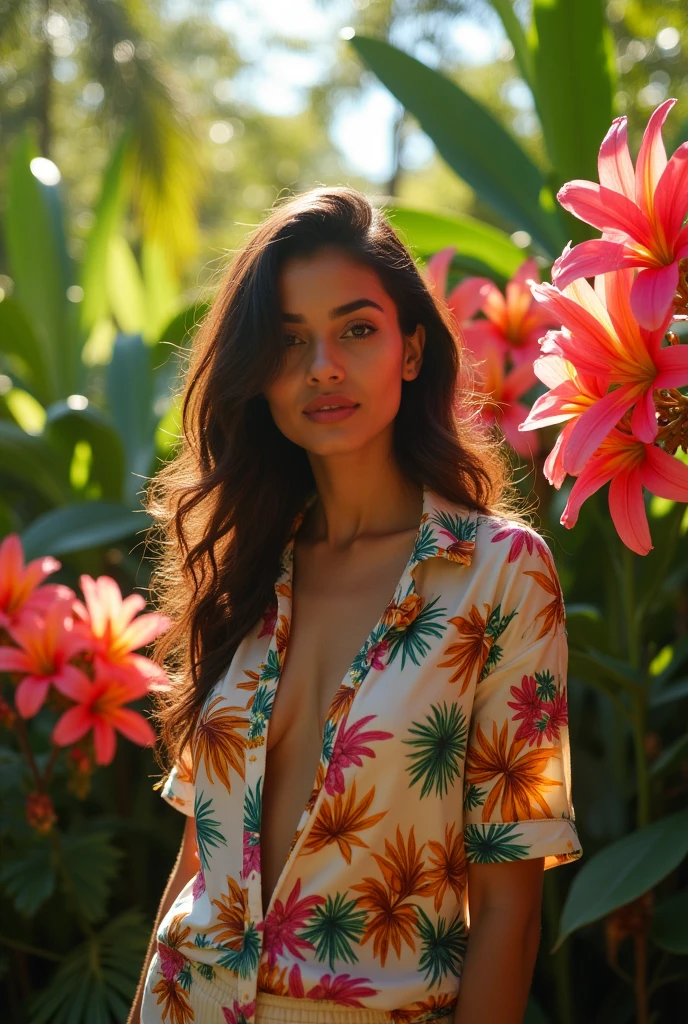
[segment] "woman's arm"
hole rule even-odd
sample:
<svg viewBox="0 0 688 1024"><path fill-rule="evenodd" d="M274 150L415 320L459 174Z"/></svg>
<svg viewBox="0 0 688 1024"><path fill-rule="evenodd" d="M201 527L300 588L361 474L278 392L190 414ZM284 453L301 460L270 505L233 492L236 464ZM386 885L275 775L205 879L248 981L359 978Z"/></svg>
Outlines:
<svg viewBox="0 0 688 1024"><path fill-rule="evenodd" d="M186 819L182 842L178 856L163 894L156 918L135 998L126 1024L141 1024L140 1017L144 986L149 966L156 949L156 936L160 923L181 890L199 870L199 861L196 842L195 818L189 815Z"/></svg>
<svg viewBox="0 0 688 1024"><path fill-rule="evenodd" d="M455 1014L455 1024L522 1024L531 984L540 939L542 890L544 857L497 864L468 863L468 893L470 928Z"/></svg>

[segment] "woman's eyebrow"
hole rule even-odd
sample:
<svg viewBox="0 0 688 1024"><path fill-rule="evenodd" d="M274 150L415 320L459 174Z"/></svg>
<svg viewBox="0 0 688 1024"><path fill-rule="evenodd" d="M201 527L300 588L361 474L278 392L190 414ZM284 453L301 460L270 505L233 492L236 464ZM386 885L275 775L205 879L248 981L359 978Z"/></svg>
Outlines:
<svg viewBox="0 0 688 1024"><path fill-rule="evenodd" d="M335 319L355 311L363 307L370 306L384 312L384 309L376 302L368 298L361 298L334 308L328 314L330 319ZM302 314L282 313L282 320L289 323L305 323L306 319Z"/></svg>

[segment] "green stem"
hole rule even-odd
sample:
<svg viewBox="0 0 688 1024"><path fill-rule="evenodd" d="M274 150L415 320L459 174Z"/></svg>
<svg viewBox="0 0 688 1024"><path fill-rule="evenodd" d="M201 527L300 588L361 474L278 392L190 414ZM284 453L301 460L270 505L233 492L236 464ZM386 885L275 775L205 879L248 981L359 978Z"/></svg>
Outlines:
<svg viewBox="0 0 688 1024"><path fill-rule="evenodd" d="M639 829L650 823L650 777L645 745L647 710L647 688L643 688L631 694L632 726L637 793L636 823ZM636 602L635 567L635 554L622 543L622 558L624 574L623 596L625 617L625 627L628 663L633 667L638 669L642 668L641 659L643 624L638 620Z"/></svg>
<svg viewBox="0 0 688 1024"><path fill-rule="evenodd" d="M570 943L564 943L551 958L551 967L555 984L557 1008L557 1019L560 1024L574 1024L573 1001L570 961ZM556 939L561 911L556 873L550 870L545 873L543 881L543 909L551 946Z"/></svg>

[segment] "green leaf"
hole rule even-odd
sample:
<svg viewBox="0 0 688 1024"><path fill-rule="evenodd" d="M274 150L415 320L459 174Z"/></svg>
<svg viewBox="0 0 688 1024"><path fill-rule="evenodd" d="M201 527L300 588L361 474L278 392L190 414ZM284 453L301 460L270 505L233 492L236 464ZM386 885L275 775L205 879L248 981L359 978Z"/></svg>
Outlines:
<svg viewBox="0 0 688 1024"><path fill-rule="evenodd" d="M611 692L623 691L633 693L643 689L644 681L642 673L629 664L592 648L588 648L583 650L574 648L569 651L569 666L581 679L593 682L601 680Z"/></svg>
<svg viewBox="0 0 688 1024"><path fill-rule="evenodd" d="M144 330L147 318L145 290L140 270L135 257L126 239L121 235L115 235L109 239L107 258L107 289L110 305L119 328L126 334L134 335Z"/></svg>
<svg viewBox="0 0 688 1024"><path fill-rule="evenodd" d="M108 276L108 254L110 241L119 231L127 201L128 179L123 172L124 162L131 133L127 130L123 133L113 151L104 174L101 193L95 209L95 220L88 237L86 251L81 270L81 282L84 294L80 309L82 326L89 331L95 323L108 317L111 311L107 288Z"/></svg>
<svg viewBox="0 0 688 1024"><path fill-rule="evenodd" d="M457 252L452 264L468 273L495 275L505 280L510 279L527 257L523 250L514 245L507 234L496 228L467 216L455 215L451 216L404 206L397 202L385 206L385 212L395 229L403 233L405 243L415 249L424 259L447 246L456 246Z"/></svg>
<svg viewBox="0 0 688 1024"><path fill-rule="evenodd" d="M132 1003L146 950L150 931L150 924L136 908L126 911L109 923L98 933L69 953L55 973L46 989L30 997L28 1004L29 1024L110 1024L113 1020L122 1022L126 1020Z"/></svg>
<svg viewBox="0 0 688 1024"><path fill-rule="evenodd" d="M74 354L69 336L66 291L69 284L69 261L66 250L59 209L58 186L42 184L30 170L31 161L40 155L33 137L25 133L16 140L10 166L8 200L6 206L6 239L11 275L15 279L15 299L30 316L41 352L39 370L52 398L66 397L73 390L68 386L73 378L73 362Z"/></svg>
<svg viewBox="0 0 688 1024"><path fill-rule="evenodd" d="M600 0L534 0L530 38L535 96L542 124L545 142L554 171L555 188L572 179L597 180L597 157L600 145L611 124L614 83L614 45L605 16L605 4ZM597 234L575 218L566 216L568 230L575 231L574 240L592 237Z"/></svg>
<svg viewBox="0 0 688 1024"><path fill-rule="evenodd" d="M18 912L27 917L33 916L52 895L55 889L56 875L52 845L48 837L37 841L6 861L0 868L0 883Z"/></svg>
<svg viewBox="0 0 688 1024"><path fill-rule="evenodd" d="M668 686L663 689L653 692L648 703L653 707L661 706L688 697L688 678L670 686Z"/></svg>
<svg viewBox="0 0 688 1024"><path fill-rule="evenodd" d="M654 778L661 778L680 764L684 756L688 757L688 731L680 737L663 750L661 754L653 761L650 767L650 775Z"/></svg>
<svg viewBox="0 0 688 1024"><path fill-rule="evenodd" d="M92 922L98 921L105 915L110 889L109 883L116 875L118 863L122 855L121 851L112 845L112 836L106 832L85 832L69 834L61 837L62 867L66 876L64 888L68 897L75 901L80 911L86 919Z"/></svg>
<svg viewBox="0 0 688 1024"><path fill-rule="evenodd" d="M145 345L140 335L119 334L116 340L111 361L107 369L106 382L109 406L114 423L123 442L125 454L125 474L123 488L125 500L139 505L138 493L148 478L153 460L155 432L158 418L153 409L154 394L152 362L156 349Z"/></svg>
<svg viewBox="0 0 688 1024"><path fill-rule="evenodd" d="M29 489L38 493L51 504L62 504L70 499L72 492L68 482L68 465L61 457L60 452L55 450L43 437L29 435L13 423L0 421L0 472L11 479L18 481Z"/></svg>
<svg viewBox="0 0 688 1024"><path fill-rule="evenodd" d="M80 441L88 441L93 455L90 480L100 483L102 499L117 501L123 497L124 451L121 439L109 420L91 403L83 409L72 409L65 401L52 404L47 411L47 421L44 433L51 443L62 448L66 458L71 458L75 445Z"/></svg>
<svg viewBox="0 0 688 1024"><path fill-rule="evenodd" d="M527 230L551 257L559 255L565 241L553 199L543 175L514 139L493 117L489 112L454 82L382 40L356 35L350 41L360 56L392 93L418 121L421 127L432 139L441 155L460 177L464 179L488 205L516 228Z"/></svg>
<svg viewBox="0 0 688 1024"><path fill-rule="evenodd" d="M506 33L514 48L514 53L522 78L531 89L533 85L532 55L522 26L514 11L513 0L490 0L491 4L499 15Z"/></svg>
<svg viewBox="0 0 688 1024"><path fill-rule="evenodd" d="M657 905L654 910L652 919L650 935L655 944L668 952L680 955L688 955L688 887L669 899Z"/></svg>
<svg viewBox="0 0 688 1024"><path fill-rule="evenodd" d="M93 501L87 501L51 510L34 520L22 533L21 538L26 560L47 554L59 555L79 551L106 544L112 544L148 528L151 524L150 518L141 510L133 510L122 504Z"/></svg>
<svg viewBox="0 0 688 1024"><path fill-rule="evenodd" d="M665 818L619 839L585 861L573 880L562 912L559 937L551 952L555 952L567 936L576 930L605 916L614 910L631 902L652 888L675 869L688 852L688 811L683 811Z"/></svg>
<svg viewBox="0 0 688 1024"><path fill-rule="evenodd" d="M8 370L17 365L21 383L44 405L49 403L51 395L51 386L46 372L47 368L43 360L42 349L31 322L21 305L10 297L5 297L0 303L0 351L8 358Z"/></svg>

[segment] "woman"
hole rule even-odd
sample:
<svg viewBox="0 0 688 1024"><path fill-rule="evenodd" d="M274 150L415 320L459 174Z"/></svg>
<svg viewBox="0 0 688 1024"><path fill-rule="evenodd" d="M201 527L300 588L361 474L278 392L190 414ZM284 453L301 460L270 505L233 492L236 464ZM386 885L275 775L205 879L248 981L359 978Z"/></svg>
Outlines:
<svg viewBox="0 0 688 1024"><path fill-rule="evenodd" d="M142 983L142 1024L423 1021L513 1024L522 1021L539 941L542 870L581 856L573 819L566 710L567 647L563 599L550 548L514 508L503 448L479 428L468 368L450 312L431 293L386 219L355 189L318 188L278 205L235 258L194 346L184 396L182 449L153 482L147 506L165 532L156 588L175 625L159 644L157 656L177 665L175 687L156 698L162 738L172 758L161 796L188 816L184 840L156 922ZM140 993L130 1019L138 1022Z"/></svg>

